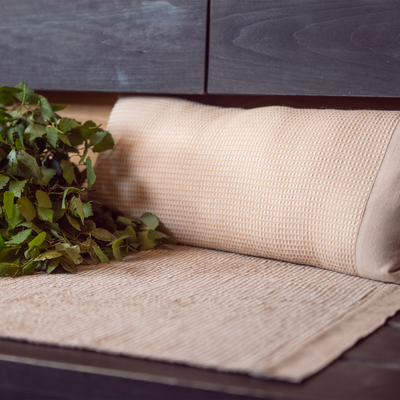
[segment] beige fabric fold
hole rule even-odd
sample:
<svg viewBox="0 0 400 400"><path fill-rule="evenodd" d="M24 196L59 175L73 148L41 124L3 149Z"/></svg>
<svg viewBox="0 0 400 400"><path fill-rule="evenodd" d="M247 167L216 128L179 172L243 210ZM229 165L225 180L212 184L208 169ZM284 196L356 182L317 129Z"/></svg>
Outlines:
<svg viewBox="0 0 400 400"><path fill-rule="evenodd" d="M173 236L182 244L215 249L315 266L349 274L400 283L400 231L398 226L400 182L397 178L400 170L396 157L400 141L399 112L389 111L357 110L353 111L297 109L285 107L266 107L248 110L207 106L180 99L136 97L120 99L114 108L108 126L116 141L115 149L100 155L96 168L97 180L92 198L120 209L127 214L136 216L148 211L157 214ZM382 191L382 179L387 183Z"/></svg>
<svg viewBox="0 0 400 400"><path fill-rule="evenodd" d="M27 341L175 362L227 371L237 371L259 376L298 381L322 368L361 337L371 332L399 308L400 286L361 278L321 269L237 254L183 246L169 246L164 249L134 255L122 262L114 262L109 265L80 267L78 274L37 275L18 278L4 278L0 280L0 336Z"/></svg>

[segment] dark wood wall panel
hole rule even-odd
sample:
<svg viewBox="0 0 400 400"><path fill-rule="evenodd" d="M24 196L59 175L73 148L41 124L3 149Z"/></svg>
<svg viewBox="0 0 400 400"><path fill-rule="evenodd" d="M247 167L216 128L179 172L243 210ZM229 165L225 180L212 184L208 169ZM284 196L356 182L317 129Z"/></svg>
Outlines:
<svg viewBox="0 0 400 400"><path fill-rule="evenodd" d="M208 89L209 93L353 96L400 97L400 1L394 0L211 0L209 80Z"/></svg>
<svg viewBox="0 0 400 400"><path fill-rule="evenodd" d="M23 80L32 87L39 90L63 90L168 93L204 93L205 44L207 21L207 0L171 0L167 1L145 0L69 0L65 1L47 0L0 0L0 84L14 85Z"/></svg>

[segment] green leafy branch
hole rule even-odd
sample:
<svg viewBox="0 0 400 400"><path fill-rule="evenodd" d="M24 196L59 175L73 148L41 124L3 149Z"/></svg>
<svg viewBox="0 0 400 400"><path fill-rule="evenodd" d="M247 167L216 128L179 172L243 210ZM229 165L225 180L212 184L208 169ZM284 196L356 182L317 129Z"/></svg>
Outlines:
<svg viewBox="0 0 400 400"><path fill-rule="evenodd" d="M122 260L127 253L152 249L160 243L176 243L173 239L158 230L160 220L155 216L146 212L140 219L125 217L118 210L95 203L83 201L83 195L90 190L96 179L91 158L87 156L89 149L96 153L114 148L114 142L110 133L91 121L81 123L73 119L59 116L57 112L68 106L50 104L46 98L37 94L22 81L17 87L0 86L0 276L28 275L37 272L67 271L76 273L76 266L90 261L108 263L111 259Z"/></svg>

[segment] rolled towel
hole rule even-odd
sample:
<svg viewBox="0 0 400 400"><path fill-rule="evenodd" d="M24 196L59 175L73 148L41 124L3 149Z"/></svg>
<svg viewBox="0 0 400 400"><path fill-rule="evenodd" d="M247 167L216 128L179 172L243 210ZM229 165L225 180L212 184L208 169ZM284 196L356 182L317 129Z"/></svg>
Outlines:
<svg viewBox="0 0 400 400"><path fill-rule="evenodd" d="M203 105L182 99L149 97L127 97L119 100L112 111L108 127L115 140L115 149L100 154L95 169L97 180L91 198L118 208L127 215L138 216L145 212L155 212L178 242L182 244L227 251L314 266L372 279L400 283L400 130L398 126L400 111L294 109L286 107L265 107L247 110Z"/></svg>

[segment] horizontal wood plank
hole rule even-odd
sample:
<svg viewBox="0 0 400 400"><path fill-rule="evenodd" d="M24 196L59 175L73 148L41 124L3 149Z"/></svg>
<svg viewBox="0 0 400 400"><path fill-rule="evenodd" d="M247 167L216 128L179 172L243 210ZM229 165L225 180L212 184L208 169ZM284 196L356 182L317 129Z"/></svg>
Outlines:
<svg viewBox="0 0 400 400"><path fill-rule="evenodd" d="M23 80L36 90L62 90L166 93L204 93L205 43L207 20L207 2L203 0L171 0L165 1L143 0L71 0L67 1L37 0L0 0L0 84L15 85Z"/></svg>
<svg viewBox="0 0 400 400"><path fill-rule="evenodd" d="M384 363L389 368L397 368L400 372L400 326L396 326L386 325L377 330L374 334L362 340L351 349L345 353L344 358L351 360L368 361L378 363Z"/></svg>
<svg viewBox="0 0 400 400"><path fill-rule="evenodd" d="M211 0L209 80L208 93L266 94L293 95L354 96L400 97L400 2L393 0L350 0L346 1L326 0L271 0L267 1L245 0Z"/></svg>
<svg viewBox="0 0 400 400"><path fill-rule="evenodd" d="M0 398L23 398L29 394L31 399L45 397L65 399L106 399L110 398L127 399L133 398L148 399L210 399L231 400L263 398L270 399L322 399L340 400L397 399L400 388L400 371L392 368L387 368L368 362L346 359L339 359L317 374L299 384L294 384L273 380L253 378L244 374L233 374L169 363L153 361L137 358L105 354L88 351L37 345L7 340L0 340ZM23 380L25 385L19 385Z"/></svg>

